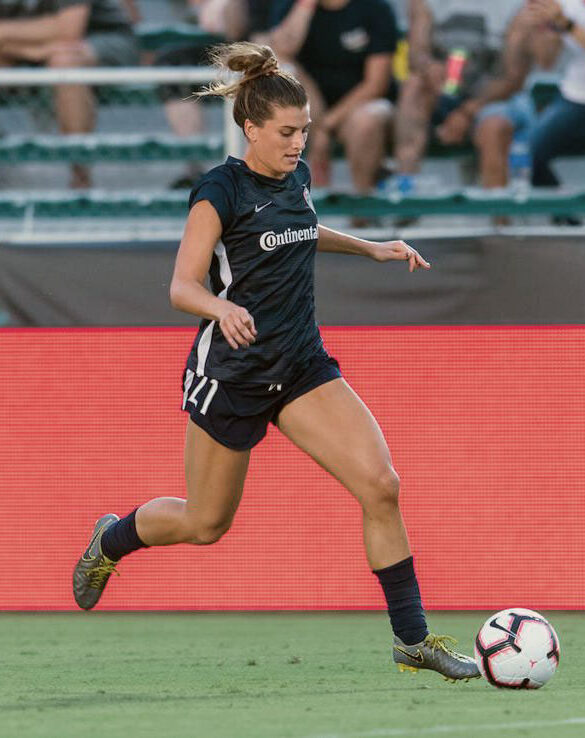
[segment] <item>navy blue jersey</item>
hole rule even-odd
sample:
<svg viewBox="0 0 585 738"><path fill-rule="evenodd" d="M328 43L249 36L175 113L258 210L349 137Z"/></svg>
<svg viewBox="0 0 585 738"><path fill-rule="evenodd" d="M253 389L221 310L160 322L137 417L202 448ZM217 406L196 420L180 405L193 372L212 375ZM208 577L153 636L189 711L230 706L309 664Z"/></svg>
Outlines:
<svg viewBox="0 0 585 738"><path fill-rule="evenodd" d="M216 210L222 223L222 238L215 247L209 271L211 292L247 309L253 317L258 334L254 344L234 350L227 343L216 321L203 319L189 359L189 366L198 374L225 381L235 381L255 384L285 382L312 356L324 350L314 314L314 260L318 239L317 218L310 198L310 172L305 162L299 162L296 170L281 179L274 179L251 171L244 161L229 156L225 163L209 171L192 191L189 206L207 199Z"/></svg>

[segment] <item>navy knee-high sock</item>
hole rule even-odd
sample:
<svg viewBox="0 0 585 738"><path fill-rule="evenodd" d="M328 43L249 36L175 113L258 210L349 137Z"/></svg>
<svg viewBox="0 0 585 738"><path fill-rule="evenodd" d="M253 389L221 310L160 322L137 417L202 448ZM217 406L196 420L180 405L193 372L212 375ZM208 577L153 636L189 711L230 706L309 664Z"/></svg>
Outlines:
<svg viewBox="0 0 585 738"><path fill-rule="evenodd" d="M373 571L380 581L386 600L392 628L394 633L403 643L410 645L421 642L428 634L428 630L413 562L413 557L411 556L402 561L382 569Z"/></svg>
<svg viewBox="0 0 585 738"><path fill-rule="evenodd" d="M117 561L124 556L143 547L148 547L140 539L137 533L135 519L137 508L135 510L106 529L101 540L101 546L102 552L105 556L113 561Z"/></svg>

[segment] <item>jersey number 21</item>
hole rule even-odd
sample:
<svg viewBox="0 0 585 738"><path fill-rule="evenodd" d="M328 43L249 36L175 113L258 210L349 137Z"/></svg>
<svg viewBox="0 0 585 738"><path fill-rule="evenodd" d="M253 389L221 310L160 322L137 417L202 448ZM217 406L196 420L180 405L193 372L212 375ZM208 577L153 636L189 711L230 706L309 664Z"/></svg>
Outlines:
<svg viewBox="0 0 585 738"><path fill-rule="evenodd" d="M198 407L199 400L197 398L209 381L209 386L204 400L198 411L203 415L205 415L213 398L217 391L218 387L218 381L214 379L210 379L205 376L200 377L198 382L189 396L189 393L195 379L195 372L187 368L185 376L182 408L185 409L187 402L192 403L194 407Z"/></svg>

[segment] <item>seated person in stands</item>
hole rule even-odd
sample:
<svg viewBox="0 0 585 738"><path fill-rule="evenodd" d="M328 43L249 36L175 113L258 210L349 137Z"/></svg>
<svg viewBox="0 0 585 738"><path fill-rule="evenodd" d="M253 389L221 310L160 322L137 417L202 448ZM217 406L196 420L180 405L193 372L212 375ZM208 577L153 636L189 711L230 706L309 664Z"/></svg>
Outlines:
<svg viewBox="0 0 585 738"><path fill-rule="evenodd" d="M483 0L409 0L409 35L410 75L401 88L396 119L395 154L398 172L398 188L406 193L415 187L414 175L418 172L433 127L439 141L445 144L462 144L474 124L474 142L480 153L481 180L486 187L504 186L507 178L507 149L516 131L529 131L535 119L535 113L529 96L525 92L514 96L521 88L534 60L528 42L532 25L521 8L521 0L488 3ZM499 74L503 58L507 77L503 85L492 87L485 96L489 80ZM508 100L496 108L480 110L489 100ZM501 50L505 45L507 51L502 55Z"/></svg>
<svg viewBox="0 0 585 738"><path fill-rule="evenodd" d="M540 37L552 36L552 42L556 54L564 47L570 55L561 80L559 97L543 112L532 134L531 143L534 186L555 187L561 183L551 167L551 162L558 157L570 154L585 154L585 3L579 0L530 0L530 6L540 30Z"/></svg>
<svg viewBox="0 0 585 738"><path fill-rule="evenodd" d="M136 65L139 61L137 45L128 16L118 0L0 0L0 66L29 65L43 65L53 68L93 66L121 66ZM66 85L56 87L55 100L57 117L62 134L90 133L94 126L94 103L90 88L82 85ZM89 172L85 166L73 165L71 185L77 187L89 187Z"/></svg>
<svg viewBox="0 0 585 738"><path fill-rule="evenodd" d="M222 36L228 41L247 39L254 33L264 31L268 26L268 22L271 0L192 0L189 4L193 18L197 20L199 27L211 34ZM166 85L160 89L167 119L174 133L179 136L191 136L201 133L204 129L204 121L201 103L194 101L192 97L193 87ZM155 60L156 66L203 66L209 64L207 56L209 44L172 44L158 53ZM200 162L194 161L188 163L184 174L171 183L171 187L177 189L192 188L205 171Z"/></svg>
<svg viewBox="0 0 585 738"><path fill-rule="evenodd" d="M501 76L489 82L477 96L466 101L460 108L461 115L447 121L439 133L444 143L460 143L474 118L480 121L475 132L475 139L483 131L486 135L481 148L485 184L496 186L506 183L507 153L512 133L511 124L506 125L505 104L489 102L508 98L521 88L534 62L545 68L552 66L564 45L568 50L569 58L561 79L561 88L558 98L540 115L530 134L534 186L555 187L560 182L549 164L557 157L569 154L585 154L585 5L571 0L563 0L562 4L549 0L526 0L523 8L511 25L504 54L504 68ZM564 216L555 220L562 223L579 222Z"/></svg>
<svg viewBox="0 0 585 738"><path fill-rule="evenodd" d="M335 138L342 143L348 158L355 192L366 194L372 190L385 155L393 111L391 100L393 76L393 55L398 40L394 12L386 0L274 0L273 26L266 40L282 60L294 64L296 74L309 94L312 120L308 157L310 161L314 186L330 185L330 167L331 145Z"/></svg>
<svg viewBox="0 0 585 738"><path fill-rule="evenodd" d="M533 104L528 92L520 93L530 72L535 64L543 68L550 68L555 62L557 54L555 35L547 28L542 27L531 10L532 0L528 0L511 21L506 36L499 74L486 82L476 94L466 100L451 114L437 131L439 140L446 145L462 144L473 126L473 141L480 154L480 168L482 183L485 187L502 187L508 185L508 160L510 147L515 134L528 142L537 120Z"/></svg>

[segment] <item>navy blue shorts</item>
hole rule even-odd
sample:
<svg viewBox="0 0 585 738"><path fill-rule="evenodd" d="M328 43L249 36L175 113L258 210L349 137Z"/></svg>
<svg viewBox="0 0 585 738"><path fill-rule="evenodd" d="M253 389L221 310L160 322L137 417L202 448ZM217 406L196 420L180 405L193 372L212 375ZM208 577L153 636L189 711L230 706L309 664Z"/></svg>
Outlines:
<svg viewBox="0 0 585 738"><path fill-rule="evenodd" d="M183 398L182 409L189 413L191 420L222 445L235 450L247 450L259 443L265 437L269 422L276 423L279 414L283 407L302 395L325 383L342 376L337 361L323 351L312 358L299 370L289 382L281 384L244 384L221 381L203 376L197 376L191 368L186 368L183 377Z"/></svg>

